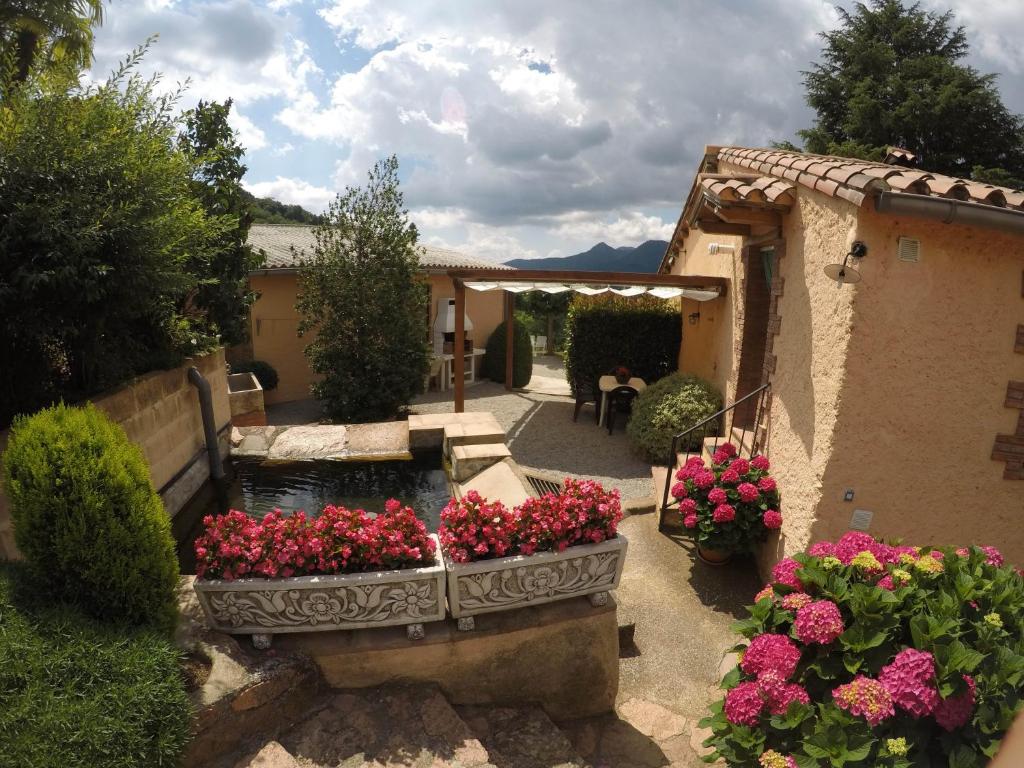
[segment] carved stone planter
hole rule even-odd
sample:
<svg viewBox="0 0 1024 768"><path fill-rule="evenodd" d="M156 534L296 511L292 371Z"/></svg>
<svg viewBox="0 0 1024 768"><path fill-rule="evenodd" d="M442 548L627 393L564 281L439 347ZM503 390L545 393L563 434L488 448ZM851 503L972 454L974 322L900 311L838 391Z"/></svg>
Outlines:
<svg viewBox="0 0 1024 768"><path fill-rule="evenodd" d="M593 604L600 605L607 601L608 591L615 588L620 581L628 543L620 532L616 538L601 543L573 546L561 553L543 552L528 556L521 555L471 563L455 563L445 555L448 585L448 602L450 611L462 630L473 630L473 615L508 610L581 596L589 595Z"/></svg>
<svg viewBox="0 0 1024 768"><path fill-rule="evenodd" d="M445 568L439 556L434 565L419 568L339 575L324 575L274 579L256 578L228 581L195 579L194 587L211 629L233 634L251 634L256 648L269 648L272 634L302 632L344 630L405 625L409 639L421 639L424 634L423 623L442 620L445 616Z"/></svg>

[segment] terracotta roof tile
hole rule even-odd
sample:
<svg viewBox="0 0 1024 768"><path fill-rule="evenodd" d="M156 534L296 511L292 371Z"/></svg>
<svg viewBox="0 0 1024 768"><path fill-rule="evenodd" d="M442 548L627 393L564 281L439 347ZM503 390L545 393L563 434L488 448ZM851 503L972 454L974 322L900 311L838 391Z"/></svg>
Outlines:
<svg viewBox="0 0 1024 768"><path fill-rule="evenodd" d="M761 150L737 147L723 147L718 150L718 161L741 167L755 169L763 178L746 182L755 189L762 190L769 201L781 201L793 196L794 189L775 191L772 184L764 179L772 178L784 183L790 182L862 205L872 193L892 189L907 194L949 198L1024 211L1024 191L994 186L927 172L917 169L844 158L765 149ZM907 151L896 149L896 156L906 160Z"/></svg>

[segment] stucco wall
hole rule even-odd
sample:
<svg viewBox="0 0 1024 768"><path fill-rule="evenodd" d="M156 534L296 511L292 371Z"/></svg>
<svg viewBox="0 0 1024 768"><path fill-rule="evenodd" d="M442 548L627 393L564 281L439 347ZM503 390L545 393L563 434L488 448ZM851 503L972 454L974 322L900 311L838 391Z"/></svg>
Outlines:
<svg viewBox="0 0 1024 768"><path fill-rule="evenodd" d="M823 493L812 537L832 537L846 530L854 508L873 511L872 534L904 537L910 542L942 544L990 543L1000 546L1017 564L1024 563L1023 482L1001 478L1006 465L989 458L996 433L1013 433L1019 412L1003 406L1009 379L1024 380L1024 356L1014 353L1015 330L1024 317L1021 278L1024 267L1024 237L910 217L897 219L865 210L860 217L858 235L871 249L859 267L864 281L841 290L854 298L846 376L832 460L823 480ZM900 235L921 240L920 263L899 262L895 253ZM841 501L846 487L856 491L853 503Z"/></svg>
<svg viewBox="0 0 1024 768"><path fill-rule="evenodd" d="M304 354L304 348L314 336L297 337L299 318L295 308L298 286L297 275L292 274L252 275L250 282L252 289L260 294L252 309L251 318L252 358L268 362L277 370L279 377L278 388L263 392L266 405L302 399L310 397L310 386L315 377ZM466 310L474 326L472 336L476 346L483 348L490 335L503 319L502 292L481 292L466 290ZM431 275L427 278L431 289L430 322L432 326L436 315L437 299L455 296L451 279L443 275Z"/></svg>
<svg viewBox="0 0 1024 768"><path fill-rule="evenodd" d="M230 423L227 379L223 349L170 370L150 373L116 389L93 398L92 402L123 428L130 439L141 447L149 468L153 485L159 490L168 514L173 517L209 476L204 434L197 391L187 380L188 368L194 364L211 384L215 420L222 437L220 449L224 457L227 453L226 431ZM12 525L6 500L0 492L0 559L16 557ZM0 433L0 449L7 444L7 431Z"/></svg>

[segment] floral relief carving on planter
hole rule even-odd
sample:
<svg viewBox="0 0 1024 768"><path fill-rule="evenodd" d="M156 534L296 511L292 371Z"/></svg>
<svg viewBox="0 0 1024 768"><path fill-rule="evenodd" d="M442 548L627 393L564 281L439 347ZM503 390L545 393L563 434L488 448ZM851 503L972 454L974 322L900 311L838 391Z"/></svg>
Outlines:
<svg viewBox="0 0 1024 768"><path fill-rule="evenodd" d="M445 557L448 574L448 599L451 613L456 618L550 602L575 597L603 593L615 588L620 581L628 542L620 532L615 538L596 544L587 544L570 547L562 552L543 552L528 556L519 555L467 563L456 563Z"/></svg>

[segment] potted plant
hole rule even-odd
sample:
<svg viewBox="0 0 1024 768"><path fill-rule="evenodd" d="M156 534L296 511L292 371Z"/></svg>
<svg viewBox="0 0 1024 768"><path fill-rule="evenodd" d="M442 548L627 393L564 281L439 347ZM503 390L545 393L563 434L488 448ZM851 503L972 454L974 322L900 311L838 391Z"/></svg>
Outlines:
<svg viewBox="0 0 1024 768"><path fill-rule="evenodd" d="M775 566L771 583L755 596L747 618L736 625L744 640L738 645L739 663L722 679L723 696L699 725L712 731L704 745L714 749L706 760L720 758L736 766L875 766L891 768L918 766L986 766L993 755L1022 704L1024 580L993 547L920 547L888 545L862 532L849 532L836 542L821 542Z"/></svg>
<svg viewBox="0 0 1024 768"><path fill-rule="evenodd" d="M608 591L619 585L628 541L616 529L622 516L618 491L605 491L597 482L566 479L563 491L529 499L511 512L499 502L489 502L473 490L460 500L452 499L443 511L439 536L448 573L449 609L463 631L474 628L473 616L588 595L595 606L605 604Z"/></svg>
<svg viewBox="0 0 1024 768"><path fill-rule="evenodd" d="M211 628L229 633L252 634L256 647L269 648L271 634L406 625L410 640L424 637L423 623L445 618L445 590L444 567L437 555L437 537L429 534L412 509L391 498L382 514L373 516L363 510L329 506L315 519L301 512L285 517L278 509L259 520L238 511L204 519L205 531L195 542L197 577L193 585Z"/></svg>
<svg viewBox="0 0 1024 768"><path fill-rule="evenodd" d="M632 377L631 372L626 366L618 366L613 369L613 375L615 378L617 383L621 385L627 385Z"/></svg>
<svg viewBox="0 0 1024 768"><path fill-rule="evenodd" d="M676 482L671 489L672 495L678 500L684 528L696 541L698 557L706 563L719 565L727 562L735 553L750 552L773 531L781 527L780 500L775 481L769 474L769 462L765 456L756 456L749 460L738 458L735 446L727 442L716 451L709 467L701 457L691 457L676 474Z"/></svg>

